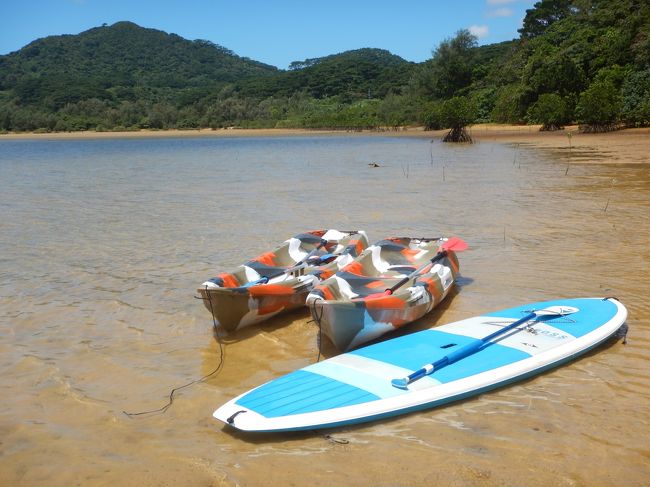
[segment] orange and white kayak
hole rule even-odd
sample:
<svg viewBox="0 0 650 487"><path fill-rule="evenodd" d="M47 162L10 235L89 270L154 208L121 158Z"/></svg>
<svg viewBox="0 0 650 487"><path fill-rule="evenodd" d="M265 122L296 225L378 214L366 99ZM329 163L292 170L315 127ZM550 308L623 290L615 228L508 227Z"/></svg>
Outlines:
<svg viewBox="0 0 650 487"><path fill-rule="evenodd" d="M457 277L459 268L456 252L467 248L466 243L457 238L440 238L428 239L403 237L385 239L370 246L333 276L316 285L306 299L313 317L323 332L340 351L349 350L409 323L427 314L446 297Z"/></svg>
<svg viewBox="0 0 650 487"><path fill-rule="evenodd" d="M245 263L232 272L224 272L204 282L198 289L205 306L211 313L217 324L227 331L233 331L249 325L263 321L282 312L305 305L306 296L321 280L329 277L355 259L368 246L368 239L364 231L340 231L331 229L309 231L288 239L283 245L273 251L265 253Z"/></svg>

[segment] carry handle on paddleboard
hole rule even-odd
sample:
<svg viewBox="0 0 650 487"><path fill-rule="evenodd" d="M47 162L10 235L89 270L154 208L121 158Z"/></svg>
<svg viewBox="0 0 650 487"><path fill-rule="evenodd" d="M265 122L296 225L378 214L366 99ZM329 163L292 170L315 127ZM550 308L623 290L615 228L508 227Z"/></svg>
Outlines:
<svg viewBox="0 0 650 487"><path fill-rule="evenodd" d="M432 363L426 365L406 377L392 380L391 384L395 387L402 389L407 389L409 384L439 369L469 356L479 351L485 345L493 339L529 321L542 316L564 316L578 311L578 309L571 307L553 306L551 307L531 312L522 318L483 338L468 344Z"/></svg>
<svg viewBox="0 0 650 487"><path fill-rule="evenodd" d="M468 245L465 241L457 237L451 237L442 244L438 252L435 256L422 266L403 278L390 288L385 290L384 294L389 295L393 294L396 290L402 286L415 276L424 271L424 269L447 256L449 251L459 252L467 249Z"/></svg>

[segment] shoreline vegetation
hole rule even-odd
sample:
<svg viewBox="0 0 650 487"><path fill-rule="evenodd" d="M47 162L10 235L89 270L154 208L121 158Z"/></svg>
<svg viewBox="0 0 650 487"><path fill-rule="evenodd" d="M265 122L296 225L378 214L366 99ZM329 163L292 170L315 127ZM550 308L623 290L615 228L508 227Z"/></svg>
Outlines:
<svg viewBox="0 0 650 487"><path fill-rule="evenodd" d="M276 128L316 130L368 131L386 127L421 126L433 131L446 128L445 142L465 142L473 140L467 127L484 124L540 125L543 132L551 132L578 125L576 132L603 133L626 127L650 127L650 3L633 0L540 0L527 10L517 39L479 46L478 38L465 28L435 46L430 59L420 63L410 62L384 49L367 47L292 63L287 71L249 59L207 40L192 40L125 21L96 27L75 35L51 36L33 41L18 51L0 56L0 133L168 130L222 130L231 127L254 129Z"/></svg>
<svg viewBox="0 0 650 487"><path fill-rule="evenodd" d="M551 131L540 131L540 125L477 124L469 127L468 131L475 142L494 142L548 150L571 157L571 163L650 163L650 127L625 129L604 133L580 133L578 126L566 126L563 130ZM284 128L252 129L248 128L171 130L146 130L115 132L82 131L74 132L28 133L24 132L0 134L0 140L59 140L121 138L226 137L283 137L306 136L359 136L417 137L441 140L448 131L444 130L426 131L421 127L403 127L397 129L347 130L289 129Z"/></svg>

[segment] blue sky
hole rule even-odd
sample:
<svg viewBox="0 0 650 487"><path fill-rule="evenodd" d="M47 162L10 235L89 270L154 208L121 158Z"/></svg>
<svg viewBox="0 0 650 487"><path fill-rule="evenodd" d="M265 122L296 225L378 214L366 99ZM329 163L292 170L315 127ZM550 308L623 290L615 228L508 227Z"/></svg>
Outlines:
<svg viewBox="0 0 650 487"><path fill-rule="evenodd" d="M384 48L410 61L421 62L431 57L431 52L441 41L454 35L459 29L468 28L479 37L479 44L488 44L518 37L517 33L527 8L531 8L536 0L311 0L86 0L4 0L0 20L0 54L6 54L19 49L35 39L51 35L76 34L94 27L127 19L142 26L177 34L188 39L206 39L232 50L237 54L285 69L293 61L323 56L365 47Z"/></svg>

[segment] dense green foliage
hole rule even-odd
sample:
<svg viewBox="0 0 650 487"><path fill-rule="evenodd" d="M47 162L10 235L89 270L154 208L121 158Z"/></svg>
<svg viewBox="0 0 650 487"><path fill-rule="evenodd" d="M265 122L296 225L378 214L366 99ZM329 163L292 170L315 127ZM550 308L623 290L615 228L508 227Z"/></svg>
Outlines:
<svg viewBox="0 0 650 487"><path fill-rule="evenodd" d="M381 49L362 49L292 63L286 71L238 56L223 47L201 40L193 41L126 22L94 28L77 35L54 36L34 41L17 52L0 57L0 131L122 130L213 127L299 127L356 129L420 124L430 128L452 128L454 116L469 124L477 122L541 123L546 130L569 123L578 121L585 130L605 130L623 126L650 125L650 0L541 0L528 10L517 40L479 47L476 38L463 29L433 49L431 59L417 65Z"/></svg>
<svg viewBox="0 0 650 487"><path fill-rule="evenodd" d="M631 73L626 77L622 87L623 109L622 117L630 124L638 126L650 125L650 69L645 70Z"/></svg>
<svg viewBox="0 0 650 487"><path fill-rule="evenodd" d="M576 116L578 121L582 124L586 125L590 131L607 131L619 121L621 113L621 101L618 93L611 81L600 81L590 85L588 89L581 93L579 101L576 107Z"/></svg>
<svg viewBox="0 0 650 487"><path fill-rule="evenodd" d="M568 113L567 104L564 98L555 93L546 93L541 95L538 99L528 110L527 119L533 123L542 123L542 131L558 130L562 128L565 123L569 120Z"/></svg>
<svg viewBox="0 0 650 487"><path fill-rule="evenodd" d="M120 22L112 26L95 28L76 36L66 35L37 40L17 52L0 58L0 90L13 90L20 104L41 103L50 108L60 108L66 104L89 98L134 100L164 97L168 90L181 89L184 100L205 96L206 90L248 77L265 75L277 72L276 68L236 56L225 48L204 40L188 41L178 36L151 29L144 29L130 22Z"/></svg>
<svg viewBox="0 0 650 487"><path fill-rule="evenodd" d="M335 96L341 96L341 101L346 102L366 98L384 98L392 89L407 84L414 65L384 50L376 49L360 49L321 58L291 63L292 69L276 76L252 79L239 84L237 92L246 97L290 96L297 92L304 92L317 99Z"/></svg>
<svg viewBox="0 0 650 487"><path fill-rule="evenodd" d="M474 101L467 97L454 97L441 103L440 108L440 118L442 126L451 129L443 140L451 142L464 142L471 141L471 137L466 132L465 127L474 123L476 116L476 105Z"/></svg>
<svg viewBox="0 0 650 487"><path fill-rule="evenodd" d="M543 0L528 11L521 33L522 37L519 51L524 54L521 80L513 83L512 92L518 95L509 99L510 107L501 110L513 121L523 119L526 110L537 102L543 94L555 94L561 96L567 106L567 121L579 121L590 131L616 127L619 122L630 124L640 123L630 118L621 118L622 114L617 108L625 78L648 68L650 60L650 3L646 0ZM599 98L609 105L598 114L591 104ZM603 88L610 91L607 100L603 100Z"/></svg>
<svg viewBox="0 0 650 487"><path fill-rule="evenodd" d="M414 79L417 90L421 96L429 98L445 99L453 96L456 92L470 85L472 81L475 54L477 45L476 38L466 30L460 30L454 38L443 41L434 52L431 60L426 62L416 73Z"/></svg>

